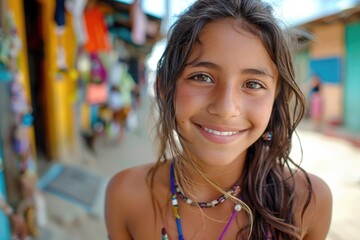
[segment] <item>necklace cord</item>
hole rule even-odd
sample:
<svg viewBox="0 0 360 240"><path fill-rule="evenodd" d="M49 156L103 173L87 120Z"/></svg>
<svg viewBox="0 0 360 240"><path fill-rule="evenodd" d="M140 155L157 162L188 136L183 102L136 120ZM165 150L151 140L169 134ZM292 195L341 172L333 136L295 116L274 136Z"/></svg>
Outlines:
<svg viewBox="0 0 360 240"><path fill-rule="evenodd" d="M230 226L230 225L235 217L237 213L237 211L238 210L234 209L230 219L224 229L222 233L219 238L219 240L222 240Z"/></svg>
<svg viewBox="0 0 360 240"><path fill-rule="evenodd" d="M176 221L178 232L178 239L180 240L184 240L183 234L182 231L182 227L179 213L178 212L178 205L177 196L175 191L174 172L174 165L172 162L170 172L171 191L172 195L172 199L173 213Z"/></svg>
<svg viewBox="0 0 360 240"><path fill-rule="evenodd" d="M184 239L179 211L178 201L177 197L175 177L176 177L174 173L174 163L171 163L170 170L170 174L171 196L171 200L173 208L173 213L176 221L178 232L178 240L184 240ZM242 208L241 204L237 203L234 207L234 209L230 218L219 238L219 240L222 240L224 237L234 219L235 219L237 212L240 212ZM166 240L169 238L164 227L162 230L162 240ZM266 228L266 233L265 239L267 240L272 238L270 237L269 236L269 225L267 225ZM243 201L243 197L241 193L240 196L240 200Z"/></svg>
<svg viewBox="0 0 360 240"><path fill-rule="evenodd" d="M180 216L178 210L178 203L176 189L174 171L174 163L172 163L170 169L170 174L171 192L172 198L171 200L173 208L173 213L176 221L178 232L178 239L180 240L184 240ZM234 208L233 212L221 235L220 234L219 240L222 240L230 226L237 213L241 210L241 206L240 204L236 204Z"/></svg>
<svg viewBox="0 0 360 240"><path fill-rule="evenodd" d="M240 190L240 185L237 183L230 188L227 192L216 199L209 202L196 202L186 196L183 190L179 184L178 176L177 175L175 169L173 174L174 178L174 190L176 193L178 197L179 197L188 204L194 206L198 206L201 208L210 208L215 207L220 204L226 201L229 197L230 196L236 196L240 193L241 189Z"/></svg>

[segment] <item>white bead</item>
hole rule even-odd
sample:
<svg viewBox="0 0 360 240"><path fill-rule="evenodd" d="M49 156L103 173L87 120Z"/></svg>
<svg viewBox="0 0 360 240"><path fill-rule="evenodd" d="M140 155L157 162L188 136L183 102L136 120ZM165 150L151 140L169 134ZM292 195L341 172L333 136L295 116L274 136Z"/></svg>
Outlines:
<svg viewBox="0 0 360 240"><path fill-rule="evenodd" d="M234 206L234 210L238 212L241 211L242 208L240 204L237 204Z"/></svg>
<svg viewBox="0 0 360 240"><path fill-rule="evenodd" d="M188 198L187 200L186 198L186 202L189 204L192 204L193 201L192 200Z"/></svg>
<svg viewBox="0 0 360 240"><path fill-rule="evenodd" d="M172 199L172 204L173 206L177 206L178 204L178 203L177 199Z"/></svg>
<svg viewBox="0 0 360 240"><path fill-rule="evenodd" d="M211 203L212 206L214 206L218 204L218 201L217 200L213 200Z"/></svg>

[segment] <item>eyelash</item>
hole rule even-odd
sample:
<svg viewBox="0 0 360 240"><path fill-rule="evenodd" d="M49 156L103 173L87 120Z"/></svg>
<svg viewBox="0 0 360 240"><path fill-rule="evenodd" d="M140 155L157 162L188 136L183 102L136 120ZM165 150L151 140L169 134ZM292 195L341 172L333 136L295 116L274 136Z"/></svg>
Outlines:
<svg viewBox="0 0 360 240"><path fill-rule="evenodd" d="M205 74L198 74L191 76L189 79L200 82L212 83L214 82L212 78L209 75ZM204 80L205 77L208 80Z"/></svg>
<svg viewBox="0 0 360 240"><path fill-rule="evenodd" d="M190 77L189 79L200 82L211 83L213 83L214 82L212 78L208 75L207 74L203 74L199 73L201 74L196 74ZM265 87L262 83L256 80L252 80L245 82L243 86L250 89L264 89ZM258 86L254 87L250 87L249 84L255 84ZM205 77L208 80L204 80Z"/></svg>
<svg viewBox="0 0 360 240"><path fill-rule="evenodd" d="M265 88L263 84L261 82L254 80L249 80L251 81L247 81L243 86L247 87L245 88L256 89L263 89ZM256 87L249 87L249 84L255 84L259 86Z"/></svg>

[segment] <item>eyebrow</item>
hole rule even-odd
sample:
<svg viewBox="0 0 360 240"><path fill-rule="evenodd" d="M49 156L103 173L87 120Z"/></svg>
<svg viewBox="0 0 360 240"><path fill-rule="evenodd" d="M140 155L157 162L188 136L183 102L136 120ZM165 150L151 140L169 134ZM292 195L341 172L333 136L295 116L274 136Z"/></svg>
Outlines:
<svg viewBox="0 0 360 240"><path fill-rule="evenodd" d="M265 76L269 77L274 80L275 79L273 75L262 69L252 68L241 69L241 73L246 74L257 75L261 76ZM221 68L220 66L212 62L202 61L200 62L194 61L186 64L186 66L199 67L203 67L210 68L218 70Z"/></svg>
<svg viewBox="0 0 360 240"><path fill-rule="evenodd" d="M208 68L217 69L217 70L221 68L220 66L212 62L200 61L202 62L194 61L192 62L190 62L186 64L186 66L199 67L204 67Z"/></svg>
<svg viewBox="0 0 360 240"><path fill-rule="evenodd" d="M256 75L265 76L269 77L274 80L275 79L274 76L269 73L268 74L265 70L252 68L247 68L249 69L244 69L241 71L245 74L251 74Z"/></svg>

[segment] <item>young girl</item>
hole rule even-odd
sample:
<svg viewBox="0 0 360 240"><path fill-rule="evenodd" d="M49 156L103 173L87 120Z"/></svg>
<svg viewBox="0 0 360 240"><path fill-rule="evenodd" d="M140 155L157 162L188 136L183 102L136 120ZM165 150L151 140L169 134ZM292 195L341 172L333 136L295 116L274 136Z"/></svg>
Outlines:
<svg viewBox="0 0 360 240"><path fill-rule="evenodd" d="M113 240L138 239L233 239L297 239L318 240L325 239L330 225L332 200L329 188L321 179L306 172L290 159L291 139L296 127L304 113L304 97L294 80L294 73L289 47L284 31L273 17L271 7L258 0L198 0L182 14L172 28L166 49L158 64L156 87L156 98L159 115L157 126L159 149L157 163L124 170L113 177L107 188L105 215L109 238Z"/></svg>

